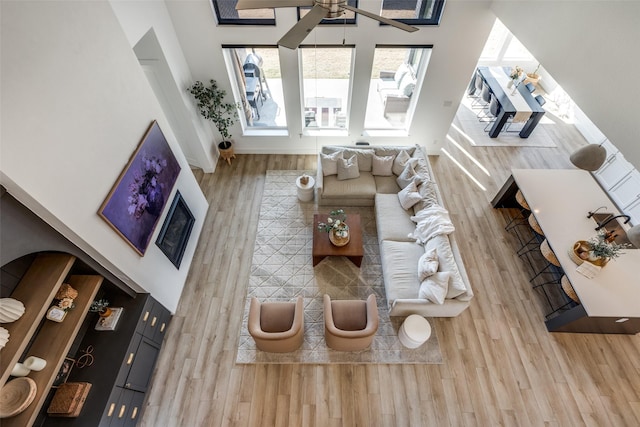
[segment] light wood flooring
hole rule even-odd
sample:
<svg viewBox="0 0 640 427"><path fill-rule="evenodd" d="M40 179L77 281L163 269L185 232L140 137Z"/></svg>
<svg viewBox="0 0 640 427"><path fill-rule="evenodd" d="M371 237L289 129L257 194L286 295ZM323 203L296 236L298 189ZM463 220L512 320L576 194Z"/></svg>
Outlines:
<svg viewBox="0 0 640 427"><path fill-rule="evenodd" d="M529 285L530 269L515 254L516 242L504 229L508 213L492 209L489 202L513 168L569 168L568 154L584 142L574 128L558 121L552 132L558 148L472 147L453 130L450 134L457 144L448 141L445 149L455 161L444 154L430 159L457 231L458 242L476 295L469 309L457 318L433 319L445 362L438 365L238 365L234 363L265 173L269 169L315 169L316 156L238 155L231 167L221 162L215 174L195 173L211 206L180 304L166 337L140 425L149 426L494 426L640 426L640 336L548 333L544 325L545 303ZM481 189L456 163L467 170L486 190Z"/></svg>

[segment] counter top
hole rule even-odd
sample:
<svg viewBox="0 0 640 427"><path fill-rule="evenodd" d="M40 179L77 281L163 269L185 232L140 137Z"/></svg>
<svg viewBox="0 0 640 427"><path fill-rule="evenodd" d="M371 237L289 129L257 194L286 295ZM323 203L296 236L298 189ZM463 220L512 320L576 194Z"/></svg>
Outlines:
<svg viewBox="0 0 640 427"><path fill-rule="evenodd" d="M577 240L586 240L597 235L595 220L587 218L588 212L605 205L601 211L611 212L617 215L621 213L588 171L580 170L512 169L512 176L529 204L549 243L589 317L640 317L640 249L625 249L621 256L611 261L593 278L589 279L576 271L577 266L570 258L568 252ZM631 228L627 225L622 226L626 229Z"/></svg>

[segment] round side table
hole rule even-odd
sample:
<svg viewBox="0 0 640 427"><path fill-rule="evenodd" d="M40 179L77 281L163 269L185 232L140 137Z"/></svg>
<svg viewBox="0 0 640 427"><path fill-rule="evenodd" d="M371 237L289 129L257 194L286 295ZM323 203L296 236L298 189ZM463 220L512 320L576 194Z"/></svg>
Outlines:
<svg viewBox="0 0 640 427"><path fill-rule="evenodd" d="M414 314L412 314L406 318L401 327L398 334L400 342L407 348L418 348L428 340L431 334L431 327L428 321L424 317Z"/></svg>
<svg viewBox="0 0 640 427"><path fill-rule="evenodd" d="M296 178L297 193L298 199L301 201L308 202L314 200L314 188L315 182L314 177L308 176L308 181L306 185L303 185L300 181L301 177Z"/></svg>

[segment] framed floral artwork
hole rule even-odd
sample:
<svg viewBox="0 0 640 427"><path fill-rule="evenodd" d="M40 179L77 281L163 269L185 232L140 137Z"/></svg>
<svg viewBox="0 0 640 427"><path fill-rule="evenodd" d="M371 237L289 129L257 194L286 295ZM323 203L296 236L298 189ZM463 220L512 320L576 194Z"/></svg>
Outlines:
<svg viewBox="0 0 640 427"><path fill-rule="evenodd" d="M150 242L153 233L181 169L157 122L153 121L129 161L100 208L98 213L139 255L143 256Z"/></svg>

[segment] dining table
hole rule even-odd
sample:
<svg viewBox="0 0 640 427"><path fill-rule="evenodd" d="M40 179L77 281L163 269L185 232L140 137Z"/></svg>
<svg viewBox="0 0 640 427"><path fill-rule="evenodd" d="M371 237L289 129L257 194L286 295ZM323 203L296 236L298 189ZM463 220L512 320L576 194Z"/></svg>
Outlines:
<svg viewBox="0 0 640 427"><path fill-rule="evenodd" d="M545 111L522 81L513 82L509 75L510 71L510 67L495 67L481 66L477 68L478 74L488 86L500 105L500 110L488 133L490 138L497 138L504 128L510 119L514 122L520 122L524 123L519 133L520 138L528 138L538 124L545 113Z"/></svg>

